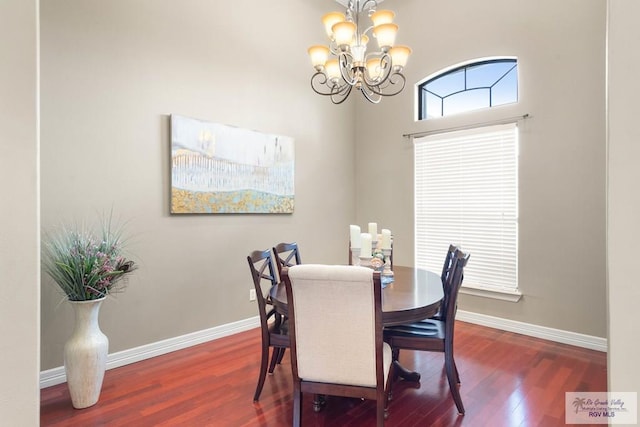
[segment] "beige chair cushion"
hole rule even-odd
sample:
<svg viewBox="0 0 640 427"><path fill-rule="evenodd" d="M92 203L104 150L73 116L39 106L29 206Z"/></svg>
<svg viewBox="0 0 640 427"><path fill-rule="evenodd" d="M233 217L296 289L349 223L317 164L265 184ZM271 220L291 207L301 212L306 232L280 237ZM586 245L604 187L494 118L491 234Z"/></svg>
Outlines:
<svg viewBox="0 0 640 427"><path fill-rule="evenodd" d="M311 381L376 387L374 299L372 270L364 267L303 264L289 268L289 274L292 284L295 312L298 373L302 380ZM385 343L383 347L385 383L391 362L391 348Z"/></svg>

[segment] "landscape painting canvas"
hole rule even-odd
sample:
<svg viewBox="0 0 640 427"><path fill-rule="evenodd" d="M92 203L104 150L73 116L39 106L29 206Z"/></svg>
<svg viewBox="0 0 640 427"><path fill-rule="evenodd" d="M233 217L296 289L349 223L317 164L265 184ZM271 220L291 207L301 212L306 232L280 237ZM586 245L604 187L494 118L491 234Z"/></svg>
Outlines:
<svg viewBox="0 0 640 427"><path fill-rule="evenodd" d="M294 208L294 141L290 137L268 134L190 118L173 114L171 118L171 214L210 213L292 213Z"/></svg>

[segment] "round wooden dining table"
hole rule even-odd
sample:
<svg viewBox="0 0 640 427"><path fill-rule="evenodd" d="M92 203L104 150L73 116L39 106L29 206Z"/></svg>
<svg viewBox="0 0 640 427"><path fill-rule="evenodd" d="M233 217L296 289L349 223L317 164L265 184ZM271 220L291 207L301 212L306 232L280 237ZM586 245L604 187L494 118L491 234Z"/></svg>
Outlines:
<svg viewBox="0 0 640 427"><path fill-rule="evenodd" d="M393 270L394 280L383 288L382 295L382 320L383 326L389 326L413 322L428 318L436 314L443 299L443 291L441 279L439 275L430 271L411 267L395 266ZM284 283L281 283L271 288L270 297L271 302L280 314L287 315L287 298Z"/></svg>

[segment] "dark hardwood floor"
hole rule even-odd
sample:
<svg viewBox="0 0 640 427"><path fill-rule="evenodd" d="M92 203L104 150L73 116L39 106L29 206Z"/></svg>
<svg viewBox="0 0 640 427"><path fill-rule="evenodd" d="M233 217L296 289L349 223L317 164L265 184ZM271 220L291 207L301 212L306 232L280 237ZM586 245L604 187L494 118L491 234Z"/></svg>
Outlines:
<svg viewBox="0 0 640 427"><path fill-rule="evenodd" d="M395 384L386 425L391 427L434 426L564 426L565 391L606 391L606 354L457 321L456 329L455 356L461 379L461 392L467 415L458 415L449 391L443 368L443 354L405 351L401 353L401 363L422 373L419 385L402 381ZM267 380L259 403L252 402L260 359L260 331L256 329L119 368L107 371L100 399L95 406L80 410L73 409L65 383L41 390L41 426L256 426L291 426L292 414L291 381L289 353ZM375 426L375 404L369 401L327 397L327 406L319 414L312 411L312 396L305 396L303 404L303 426ZM340 363L338 350L335 363Z"/></svg>

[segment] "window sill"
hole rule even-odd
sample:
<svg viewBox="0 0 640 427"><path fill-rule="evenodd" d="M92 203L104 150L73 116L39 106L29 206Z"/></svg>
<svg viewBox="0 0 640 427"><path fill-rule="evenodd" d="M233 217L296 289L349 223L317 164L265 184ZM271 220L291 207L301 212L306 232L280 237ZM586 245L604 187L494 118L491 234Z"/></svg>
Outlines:
<svg viewBox="0 0 640 427"><path fill-rule="evenodd" d="M464 294L495 299L511 302L518 302L522 297L522 293L517 290L501 290L485 288L473 286L465 286L463 285L460 289L459 293Z"/></svg>

